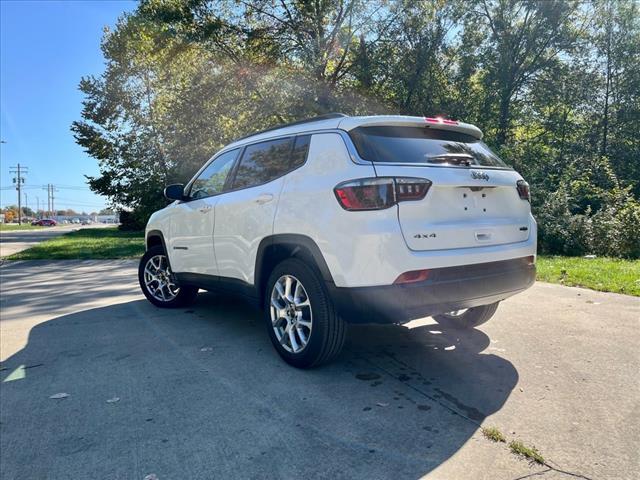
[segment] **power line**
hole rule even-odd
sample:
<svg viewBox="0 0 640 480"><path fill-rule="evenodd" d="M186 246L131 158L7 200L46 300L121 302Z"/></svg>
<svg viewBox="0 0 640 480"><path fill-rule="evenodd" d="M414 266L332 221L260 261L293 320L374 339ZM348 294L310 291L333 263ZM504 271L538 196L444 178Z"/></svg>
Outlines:
<svg viewBox="0 0 640 480"><path fill-rule="evenodd" d="M57 184L56 186L59 188L63 189L67 189L86 190L91 190L90 187L86 186L67 185L63 185Z"/></svg>
<svg viewBox="0 0 640 480"><path fill-rule="evenodd" d="M89 206L100 207L106 205L104 204L100 204L92 203L88 202L76 201L72 199L61 197L55 197L59 200L65 201L66 202L70 202L71 204Z"/></svg>
<svg viewBox="0 0 640 480"><path fill-rule="evenodd" d="M88 187L76 186L72 186L56 185L56 188L67 190L78 190L89 191L92 190ZM21 187L24 189L37 189L44 187L41 185L31 185L25 184ZM7 185L9 186L4 186L0 187L0 190L10 190L16 187L12 185Z"/></svg>
<svg viewBox="0 0 640 480"><path fill-rule="evenodd" d="M53 218L57 212L55 204L59 199L63 204L58 206L67 209L82 209L86 208L97 209L102 209L107 208L106 202L102 203L94 203L90 201L78 201L70 198L58 197L55 193L61 190L72 192L77 191L87 192L91 190L88 186L60 184L33 185L27 184L24 177L27 172L27 168L23 166L19 165L16 167L12 167L11 173L16 173L18 177L14 178L14 185L2 186L0 190L3 191L14 189L18 190L18 202L19 220L21 223L22 215L22 195L24 192L25 200L24 204L29 207L27 195L23 190L34 190L39 189L47 191L47 206L46 215ZM43 210L45 208L43 203Z"/></svg>

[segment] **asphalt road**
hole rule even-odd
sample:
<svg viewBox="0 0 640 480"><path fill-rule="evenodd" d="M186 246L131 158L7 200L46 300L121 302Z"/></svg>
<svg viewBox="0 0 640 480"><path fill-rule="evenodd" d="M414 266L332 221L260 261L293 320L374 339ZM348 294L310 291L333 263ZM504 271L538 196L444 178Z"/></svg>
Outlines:
<svg viewBox="0 0 640 480"><path fill-rule="evenodd" d="M405 326L372 326L351 328L345 351L331 366L301 372L285 365L272 350L258 312L231 299L202 292L195 307L171 311L156 309L137 293L134 262L10 262L1 267L0 477L4 479L65 479L356 478L513 479L539 475L547 479L571 479L566 472L594 479L637 479L640 475L638 440L640 436L640 299L542 283L502 304L496 316L482 328L464 333L445 330L426 319ZM507 446L486 440L478 425L496 426L509 438L536 446L555 470L530 464L510 453ZM50 399L57 393L68 393L68 398Z"/></svg>
<svg viewBox="0 0 640 480"><path fill-rule="evenodd" d="M6 257L31 247L39 242L62 235L71 231L83 228L100 228L114 226L97 223L85 226L77 225L64 225L53 227L49 227L41 229L29 230L4 231L0 230L0 257Z"/></svg>

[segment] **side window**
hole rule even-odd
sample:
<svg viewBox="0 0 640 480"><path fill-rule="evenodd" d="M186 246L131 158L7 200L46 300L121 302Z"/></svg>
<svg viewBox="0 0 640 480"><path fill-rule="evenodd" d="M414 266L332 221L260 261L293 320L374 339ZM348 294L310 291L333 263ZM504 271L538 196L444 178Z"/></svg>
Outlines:
<svg viewBox="0 0 640 480"><path fill-rule="evenodd" d="M292 152L289 167L289 171L299 167L305 163L307 156L311 139L311 135L301 135L296 137L294 146Z"/></svg>
<svg viewBox="0 0 640 480"><path fill-rule="evenodd" d="M284 174L290 170L290 157L293 138L286 138L267 141L248 146L245 150L237 170L233 185L233 189L245 188L256 185L262 184L274 179Z"/></svg>
<svg viewBox="0 0 640 480"><path fill-rule="evenodd" d="M215 195L222 192L226 180L240 149L235 149L221 155L212 162L208 166L194 181L191 186L190 195L191 199L199 199Z"/></svg>

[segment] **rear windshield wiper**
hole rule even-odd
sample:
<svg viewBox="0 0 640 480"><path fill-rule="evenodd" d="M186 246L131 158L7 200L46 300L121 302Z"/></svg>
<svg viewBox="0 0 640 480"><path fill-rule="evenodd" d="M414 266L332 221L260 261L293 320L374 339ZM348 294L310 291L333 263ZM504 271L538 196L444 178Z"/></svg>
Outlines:
<svg viewBox="0 0 640 480"><path fill-rule="evenodd" d="M448 154L428 155L427 158L428 163L445 164L449 164L465 166L471 166L474 159L472 155L464 153L446 153Z"/></svg>

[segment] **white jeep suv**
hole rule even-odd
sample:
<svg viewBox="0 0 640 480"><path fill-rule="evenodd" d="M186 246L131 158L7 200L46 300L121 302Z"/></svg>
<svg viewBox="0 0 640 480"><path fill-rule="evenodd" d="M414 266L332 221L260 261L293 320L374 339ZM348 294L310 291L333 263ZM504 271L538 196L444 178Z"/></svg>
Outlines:
<svg viewBox="0 0 640 480"><path fill-rule="evenodd" d="M233 142L208 161L187 185L170 185L164 193L173 203L151 216L146 231L146 250L139 267L139 282L146 297L157 307L180 307L194 300L200 288L243 295L263 309L270 340L284 360L297 367L306 368L324 363L338 354L345 340L345 323L400 323L431 315L439 322L458 327L474 327L486 321L495 313L498 302L531 286L535 280L536 223L530 212L528 184L481 141L482 132L473 125L440 118L397 116L350 117L340 114L331 114L263 131Z"/></svg>

